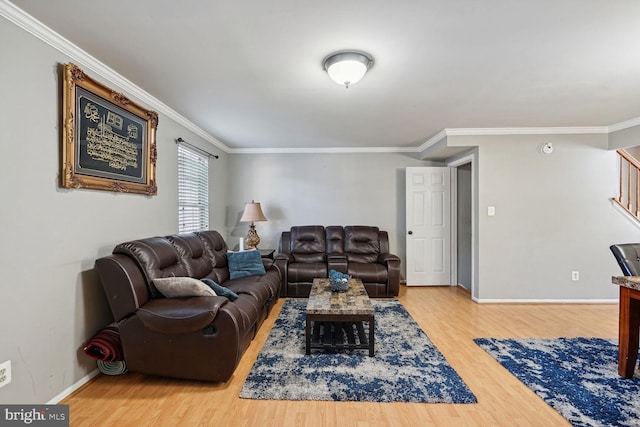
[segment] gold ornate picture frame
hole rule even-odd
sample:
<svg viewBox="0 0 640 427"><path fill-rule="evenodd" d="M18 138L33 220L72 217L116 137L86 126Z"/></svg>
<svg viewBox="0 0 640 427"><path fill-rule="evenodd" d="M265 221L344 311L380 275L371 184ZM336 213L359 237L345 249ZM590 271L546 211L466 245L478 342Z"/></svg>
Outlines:
<svg viewBox="0 0 640 427"><path fill-rule="evenodd" d="M157 154L156 143L156 133L158 122L158 113L147 110L128 99L125 95L112 90L88 76L74 64L64 64L63 123L62 162L61 186L67 188L81 188L152 195L157 195L157 189L155 172Z"/></svg>

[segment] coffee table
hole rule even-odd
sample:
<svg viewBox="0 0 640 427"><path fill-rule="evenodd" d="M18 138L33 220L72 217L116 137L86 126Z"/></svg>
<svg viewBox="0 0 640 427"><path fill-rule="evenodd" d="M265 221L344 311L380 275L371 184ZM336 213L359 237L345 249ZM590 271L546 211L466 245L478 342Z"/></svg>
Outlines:
<svg viewBox="0 0 640 427"><path fill-rule="evenodd" d="M315 278L313 283L306 310L306 323L305 327L306 347L306 354L310 355L312 349L369 349L369 356L374 356L374 328L375 324L374 309L365 288L360 279L351 279L349 291L343 292L332 292L329 288L329 278ZM368 322L368 337L364 330L363 322Z"/></svg>

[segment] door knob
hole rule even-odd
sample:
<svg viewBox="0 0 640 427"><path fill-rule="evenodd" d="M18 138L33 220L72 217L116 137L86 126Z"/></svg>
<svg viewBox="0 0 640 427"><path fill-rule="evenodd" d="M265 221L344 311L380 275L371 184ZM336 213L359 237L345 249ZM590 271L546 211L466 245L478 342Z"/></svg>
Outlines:
<svg viewBox="0 0 640 427"><path fill-rule="evenodd" d="M411 235L414 233L410 230L409 232L408 230L408 234Z"/></svg>

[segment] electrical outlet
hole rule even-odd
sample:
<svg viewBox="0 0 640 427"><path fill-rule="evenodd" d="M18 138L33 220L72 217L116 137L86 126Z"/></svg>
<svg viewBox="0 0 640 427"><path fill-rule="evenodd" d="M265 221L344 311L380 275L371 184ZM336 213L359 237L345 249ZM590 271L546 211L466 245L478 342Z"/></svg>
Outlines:
<svg viewBox="0 0 640 427"><path fill-rule="evenodd" d="M572 271L571 274L571 280L574 281L578 281L579 279L579 271Z"/></svg>
<svg viewBox="0 0 640 427"><path fill-rule="evenodd" d="M11 381L11 361L9 360L0 364L0 387L2 387L10 383Z"/></svg>

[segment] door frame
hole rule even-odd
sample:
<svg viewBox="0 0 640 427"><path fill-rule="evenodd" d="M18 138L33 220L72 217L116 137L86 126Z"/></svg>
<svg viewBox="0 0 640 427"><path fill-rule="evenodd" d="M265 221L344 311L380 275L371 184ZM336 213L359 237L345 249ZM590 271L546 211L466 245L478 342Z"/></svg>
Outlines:
<svg viewBox="0 0 640 427"><path fill-rule="evenodd" d="M457 218L458 214L457 197L458 188L457 175L457 167L470 163L471 165L471 296L474 301L477 300L477 281L476 267L477 253L476 248L477 214L476 210L477 202L476 180L477 170L476 154L472 153L447 163L447 166L454 169L456 173L452 173L451 180L451 243L450 247L451 251L451 273L453 286L457 286L458 279L457 274L458 261L457 256L457 241L458 237L457 228Z"/></svg>

